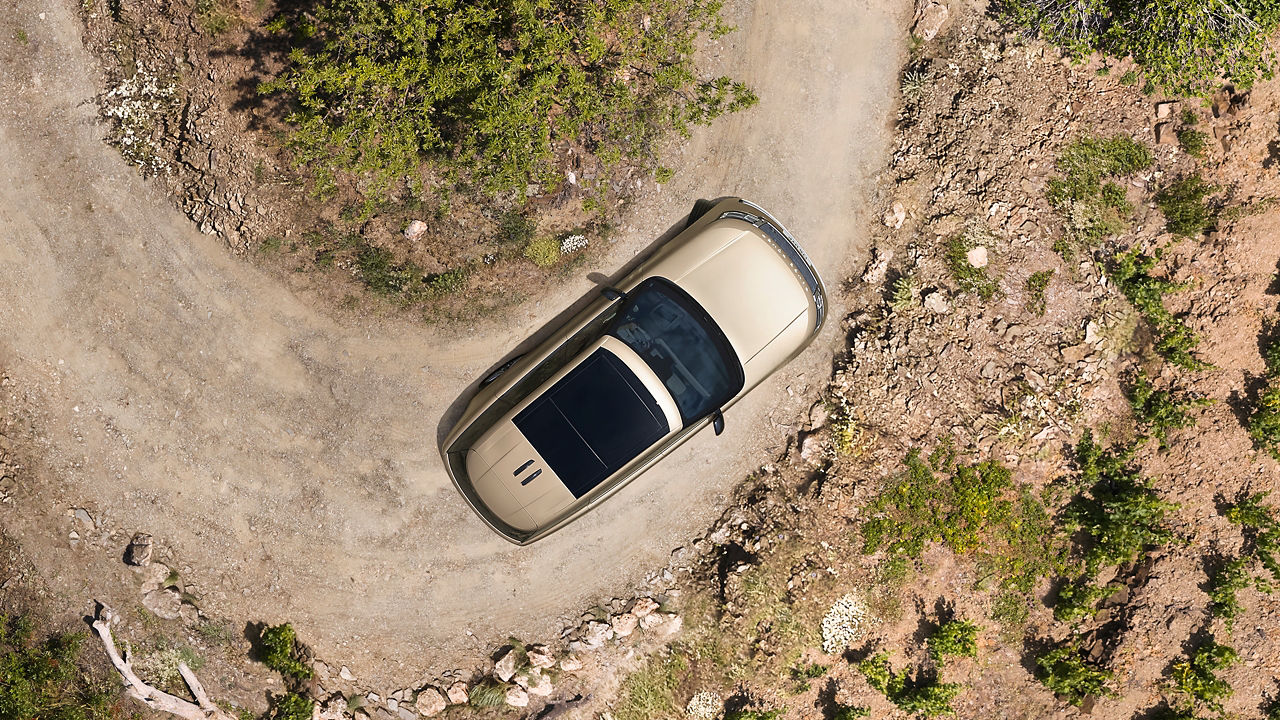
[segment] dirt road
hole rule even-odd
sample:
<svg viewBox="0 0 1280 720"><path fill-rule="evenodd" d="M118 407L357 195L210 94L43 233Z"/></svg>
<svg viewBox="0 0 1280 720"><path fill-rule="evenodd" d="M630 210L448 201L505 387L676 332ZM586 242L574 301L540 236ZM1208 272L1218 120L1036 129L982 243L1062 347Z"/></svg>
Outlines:
<svg viewBox="0 0 1280 720"><path fill-rule="evenodd" d="M66 0L8 0L0 18L0 291L0 360L18 392L4 400L24 406L32 417L43 463L36 482L0 508L0 523L20 540L55 589L74 601L120 592L119 536L145 529L211 612L237 620L291 621L322 657L349 665L359 676L388 683L407 682L510 635L548 637L584 606L620 594L723 511L727 492L776 448L829 375L831 348L840 344L838 314L811 351L731 411L725 437L705 433L584 520L530 548L513 548L486 529L470 512L442 470L436 444L439 420L477 375L591 286L584 277L541 301L463 336L383 319L353 322L328 316L197 231L107 146L93 105L99 81L92 58L82 49L76 5ZM863 252L872 174L882 164L908 10L899 3L838 0L758 1L730 11L740 30L723 41L712 60L753 85L761 105L697 134L668 165L681 169L668 185L646 191L609 258L592 270L608 273L678 220L698 196L741 194L775 211L809 250L833 289ZM86 507L100 527L71 544L71 507Z"/></svg>

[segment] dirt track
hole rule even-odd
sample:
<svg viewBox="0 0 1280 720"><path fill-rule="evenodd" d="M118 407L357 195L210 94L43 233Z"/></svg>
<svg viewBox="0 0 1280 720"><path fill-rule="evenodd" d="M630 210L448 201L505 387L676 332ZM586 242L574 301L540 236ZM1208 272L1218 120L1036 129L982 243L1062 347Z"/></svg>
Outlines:
<svg viewBox="0 0 1280 720"><path fill-rule="evenodd" d="M586 278L464 338L379 318L357 325L327 316L197 231L102 140L93 101L100 80L82 44L74 3L16 0L0 12L0 226L0 363L12 377L37 428L43 469L13 504L0 505L0 523L21 541L54 588L76 602L120 592L119 545L68 544L68 507L85 507L109 531L148 530L213 613L241 620L292 621L322 657L350 665L363 678L405 683L512 634L546 638L585 605L619 594L720 514L735 482L770 456L829 375L831 348L840 343L838 307L821 340L798 361L733 409L724 438L706 433L572 528L524 550L500 541L473 516L442 471L436 444L441 418L480 373L591 286ZM775 211L809 250L834 290L863 251L873 174L883 161L909 9L868 2L762 0L730 11L740 30L726 39L715 60L758 90L761 105L700 132L669 164L680 169L673 181L644 197L625 224L615 252L593 271L609 273L680 219L696 197L741 194Z"/></svg>

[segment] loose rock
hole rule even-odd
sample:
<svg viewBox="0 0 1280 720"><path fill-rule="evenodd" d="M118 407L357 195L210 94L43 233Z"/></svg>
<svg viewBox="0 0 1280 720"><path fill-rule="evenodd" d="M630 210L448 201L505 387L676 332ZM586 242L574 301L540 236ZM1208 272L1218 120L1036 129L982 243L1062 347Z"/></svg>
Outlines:
<svg viewBox="0 0 1280 720"><path fill-rule="evenodd" d="M140 532L134 535L125 552L124 561L128 564L140 567L147 567L151 562L153 552L152 535Z"/></svg>
<svg viewBox="0 0 1280 720"><path fill-rule="evenodd" d="M926 309L936 314L947 314L950 310L950 304L940 291L934 291L924 297L923 304Z"/></svg>
<svg viewBox="0 0 1280 720"><path fill-rule="evenodd" d="M523 688L517 685L513 685L506 690L505 697L505 701L509 706L522 708L527 706L529 701L528 692Z"/></svg>
<svg viewBox="0 0 1280 720"><path fill-rule="evenodd" d="M613 617L609 623L616 637L626 637L633 633L638 624L638 619L633 613L627 612Z"/></svg>
<svg viewBox="0 0 1280 720"><path fill-rule="evenodd" d="M516 651L513 649L508 651L495 663L494 672L495 677L504 682L510 681L515 672L517 660L516 655Z"/></svg>
<svg viewBox="0 0 1280 720"><path fill-rule="evenodd" d="M427 224L424 221L415 219L408 224L403 233L405 238L411 242L415 242L421 239L425 234L428 228Z"/></svg>
<svg viewBox="0 0 1280 720"><path fill-rule="evenodd" d="M469 700L468 688L466 682L458 681L449 686L447 690L447 699L450 704L466 704Z"/></svg>
<svg viewBox="0 0 1280 720"><path fill-rule="evenodd" d="M435 715L444 710L447 705L445 698L436 688L428 687L419 691L415 704L417 711L423 716L430 717Z"/></svg>

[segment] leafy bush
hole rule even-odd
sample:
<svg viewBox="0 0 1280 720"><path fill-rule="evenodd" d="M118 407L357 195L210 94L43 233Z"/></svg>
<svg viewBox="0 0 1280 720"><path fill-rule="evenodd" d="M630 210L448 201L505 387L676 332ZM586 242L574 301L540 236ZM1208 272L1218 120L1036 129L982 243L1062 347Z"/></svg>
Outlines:
<svg viewBox="0 0 1280 720"><path fill-rule="evenodd" d="M944 665L946 657L964 657L973 658L977 656L977 635L979 628L975 623L969 621L953 620L941 625L928 639L928 650L930 656L938 666Z"/></svg>
<svg viewBox="0 0 1280 720"><path fill-rule="evenodd" d="M901 710L928 718L940 715L953 715L954 711L950 703L962 689L960 685L952 683L940 683L935 679L919 677L913 679L906 669L895 673L890 666L887 654L881 653L860 663L857 667L872 688L882 693Z"/></svg>
<svg viewBox="0 0 1280 720"><path fill-rule="evenodd" d="M82 634L55 634L40 642L34 642L34 624L25 616L10 617L0 613L0 720L108 720L113 717L111 706L113 695L106 685L94 682L78 666Z"/></svg>
<svg viewBox="0 0 1280 720"><path fill-rule="evenodd" d="M832 720L856 720L860 718L867 718L871 716L870 708L863 706L856 706L838 705L832 717Z"/></svg>
<svg viewBox="0 0 1280 720"><path fill-rule="evenodd" d="M310 679L314 673L311 667L297 658L295 631L288 622L280 625L267 627L262 632L260 637L262 660L268 667L288 677L300 679Z"/></svg>
<svg viewBox="0 0 1280 720"><path fill-rule="evenodd" d="M1038 316L1044 316L1047 310L1046 301L1046 290L1055 271L1051 269L1034 273L1028 277L1025 286L1028 296L1025 306L1028 311Z"/></svg>
<svg viewBox="0 0 1280 720"><path fill-rule="evenodd" d="M1192 128L1183 128L1178 131L1177 136L1179 144L1184 151L1195 157L1203 157L1208 147L1209 137L1206 133Z"/></svg>
<svg viewBox="0 0 1280 720"><path fill-rule="evenodd" d="M998 292L998 285L990 276L986 268L976 267L969 262L967 256L968 252L979 246L989 246L993 240L987 233L972 230L949 240L944 251L944 260L954 280L961 291L975 294L984 301L990 301Z"/></svg>
<svg viewBox="0 0 1280 720"><path fill-rule="evenodd" d="M1232 627L1235 619L1242 610L1236 593L1250 586L1253 580L1249 567L1252 558L1240 557L1230 561L1211 578L1208 591L1210 599L1210 611L1213 616L1221 618L1229 631ZM1264 582L1264 587L1270 588Z"/></svg>
<svg viewBox="0 0 1280 720"><path fill-rule="evenodd" d="M1088 494L1077 498L1065 509L1067 527L1084 531L1091 543L1082 555L1087 574L1095 574L1100 568L1134 561L1147 548L1166 544L1173 539L1172 532L1164 525L1165 513L1178 507L1161 499L1131 462L1133 449L1107 450L1095 444L1091 434L1087 430L1077 446L1077 457L1082 479L1089 488Z"/></svg>
<svg viewBox="0 0 1280 720"><path fill-rule="evenodd" d="M1280 459L1280 387L1272 386L1263 391L1259 397L1257 406L1247 421L1247 428L1255 448L1265 450L1275 458Z"/></svg>
<svg viewBox="0 0 1280 720"><path fill-rule="evenodd" d="M1280 23L1280 7L1268 0L1079 0L1071 3L1052 0L1001 0L997 9L1009 22L1040 35L1076 58L1097 51L1119 58L1130 57L1142 67L1152 86L1170 94L1206 95L1217 89L1221 77L1246 86L1259 79L1271 77L1274 55L1267 48L1268 37Z"/></svg>
<svg viewBox="0 0 1280 720"><path fill-rule="evenodd" d="M1262 503L1269 493L1263 492L1244 497L1227 508L1225 515L1232 523L1242 526L1246 535L1246 549L1248 553L1259 560L1263 567L1271 573L1276 583L1280 584L1280 523L1280 519L1275 508Z"/></svg>
<svg viewBox="0 0 1280 720"><path fill-rule="evenodd" d="M1175 663L1172 667L1172 673L1175 689L1187 696L1192 702L1216 711L1222 712L1222 701L1229 698L1233 692L1231 686L1215 674L1238 661L1238 655L1232 648L1210 641L1193 652L1189 658Z"/></svg>
<svg viewBox="0 0 1280 720"><path fill-rule="evenodd" d="M607 164L628 157L648 163L656 139L669 128L681 131L757 102L748 87L727 77L699 80L693 65L694 46L702 33L718 36L727 32L716 0L600 0L596 2L559 2L552 0L481 0L461 4L451 0L321 0L273 22L272 29L294 31L290 64L278 77L259 86L262 93L281 93L294 103L292 144L298 162L314 168L319 191L331 190L340 174L364 177L368 194L379 198L401 180L420 185L419 163L429 160L460 181L495 192L513 190L522 195L529 184L557 185L556 150L566 145L590 148Z"/></svg>
<svg viewBox="0 0 1280 720"><path fill-rule="evenodd" d="M1097 585L1084 581L1079 581L1060 588L1054 610L1054 618L1063 622L1074 622L1085 619L1093 615L1096 603L1114 592L1114 588L1108 585Z"/></svg>
<svg viewBox="0 0 1280 720"><path fill-rule="evenodd" d="M1130 405L1139 423L1145 425L1159 442L1161 448L1167 447L1167 435L1169 430L1191 427L1196 422L1189 412L1194 408L1206 405L1211 402L1204 398L1194 398L1183 393L1167 390L1157 390L1145 373L1138 373L1125 390L1130 400Z"/></svg>
<svg viewBox="0 0 1280 720"><path fill-rule="evenodd" d="M1207 202L1208 198L1218 191L1217 187L1207 183L1198 173L1178 179L1158 192L1153 198L1166 218L1168 231L1179 236L1190 238L1198 237L1214 226L1217 220L1217 210Z"/></svg>
<svg viewBox="0 0 1280 720"><path fill-rule="evenodd" d="M1126 252L1116 254L1107 268L1109 277L1157 333L1155 350L1171 363L1188 370L1200 370L1211 367L1191 354L1199 342L1199 338L1183 321L1165 308L1162 301L1164 295L1183 289L1182 285L1160 278L1153 277L1150 273L1159 258L1159 252L1154 256L1149 256L1134 248Z"/></svg>
<svg viewBox="0 0 1280 720"><path fill-rule="evenodd" d="M277 697L273 702L270 717L274 720L311 720L314 709L314 701L298 693L289 692Z"/></svg>
<svg viewBox="0 0 1280 720"><path fill-rule="evenodd" d="M1075 705L1080 706L1088 695L1114 697L1118 695L1109 687L1115 675L1108 669L1095 666L1085 660L1077 642L1073 639L1063 646L1053 650L1035 660L1040 669L1038 676L1042 683L1053 692Z"/></svg>
<svg viewBox="0 0 1280 720"><path fill-rule="evenodd" d="M1087 136L1074 141L1064 149L1057 162L1057 167L1062 177L1049 180L1047 200L1066 219L1065 242L1057 245L1056 249L1069 259L1079 247L1092 247L1106 237L1120 233L1126 229L1133 210L1120 186L1106 181L1130 175L1148 167L1154 162L1154 156L1149 148L1127 136L1119 135L1107 138Z"/></svg>

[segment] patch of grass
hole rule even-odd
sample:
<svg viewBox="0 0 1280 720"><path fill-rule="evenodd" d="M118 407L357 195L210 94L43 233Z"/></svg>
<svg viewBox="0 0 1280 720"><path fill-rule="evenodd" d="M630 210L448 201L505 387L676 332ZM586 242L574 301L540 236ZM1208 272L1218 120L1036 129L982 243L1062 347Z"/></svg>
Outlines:
<svg viewBox="0 0 1280 720"><path fill-rule="evenodd" d="M1233 648L1210 641L1197 649L1186 659L1175 663L1172 667L1172 678L1175 689L1186 696L1193 705L1221 712L1223 701L1230 698L1233 693L1231 686L1216 674L1238 661L1238 655Z"/></svg>
<svg viewBox="0 0 1280 720"><path fill-rule="evenodd" d="M1006 637L1015 637L1022 634L1030 615L1030 602L1025 594L1011 590L1006 590L999 593L994 599L990 613L991 619L1000 625Z"/></svg>
<svg viewBox="0 0 1280 720"><path fill-rule="evenodd" d="M561 258L560 243L554 236L540 236L530 241L525 247L524 256L539 267L546 268L557 264Z"/></svg>
<svg viewBox="0 0 1280 720"><path fill-rule="evenodd" d="M1208 202L1208 198L1218 192L1219 188L1204 181L1200 175L1196 173L1176 180L1155 194L1154 200L1166 218L1167 230L1173 234L1188 238L1199 237L1216 225L1218 212L1214 205Z"/></svg>
<svg viewBox="0 0 1280 720"><path fill-rule="evenodd" d="M114 694L110 685L96 681L79 665L81 646L84 638L82 634L53 634L41 641L35 639L35 625L28 616L13 617L0 613L0 720L109 720L113 717L112 706Z"/></svg>
<svg viewBox="0 0 1280 720"><path fill-rule="evenodd" d="M1178 506L1161 500L1132 462L1133 448L1104 449L1093 442L1092 432L1086 431L1077 446L1076 455L1082 480L1089 490L1071 502L1063 512L1068 530L1083 532L1090 542L1082 557L1086 573L1092 576L1101 568L1134 561L1147 548L1165 545L1173 540L1173 534L1165 524L1165 515Z"/></svg>
<svg viewBox="0 0 1280 720"><path fill-rule="evenodd" d="M725 714L724 720L776 720L782 716L783 711L775 709L771 710L753 710L743 709L730 712Z"/></svg>
<svg viewBox="0 0 1280 720"><path fill-rule="evenodd" d="M25 30L19 27L14 33L14 37L16 41L23 45L29 45L29 38Z"/></svg>
<svg viewBox="0 0 1280 720"><path fill-rule="evenodd" d="M283 248L284 242L283 236L273 235L267 237L262 240L258 247L258 251L265 254L278 252Z"/></svg>
<svg viewBox="0 0 1280 720"><path fill-rule="evenodd" d="M230 628L226 624L210 620L206 620L199 623L196 627L196 633L205 643L215 646L223 646L231 644L234 640L234 636Z"/></svg>
<svg viewBox="0 0 1280 720"><path fill-rule="evenodd" d="M800 664L792 667L789 672L790 679L792 680L792 690L793 694L797 694L807 692L810 688L812 680L823 677L827 671L829 667L819 664L814 663L810 664Z"/></svg>
<svg viewBox="0 0 1280 720"><path fill-rule="evenodd" d="M1123 188L1109 181L1131 175L1152 165L1155 157L1149 148L1127 136L1119 135L1108 138L1085 136L1068 145L1059 157L1057 164L1061 177L1050 180L1047 192L1047 200L1065 219L1065 236L1062 243L1055 247L1069 260L1077 249L1093 247L1103 239L1127 230L1133 208L1125 198Z"/></svg>
<svg viewBox="0 0 1280 720"><path fill-rule="evenodd" d="M909 103L918 102L923 96L928 86L930 79L926 71L918 69L912 69L903 73L900 85L901 94L904 100Z"/></svg>
<svg viewBox="0 0 1280 720"><path fill-rule="evenodd" d="M948 657L960 657L975 658L977 654L977 636L979 629L977 624L969 621L957 620L952 620L942 624L927 640L929 654L937 666L942 667Z"/></svg>
<svg viewBox="0 0 1280 720"><path fill-rule="evenodd" d="M913 275L904 275L899 277L894 281L890 305L892 310L897 313L902 313L912 308L917 304L915 299L917 288Z"/></svg>
<svg viewBox="0 0 1280 720"><path fill-rule="evenodd" d="M1029 276L1024 286L1028 294L1025 306L1028 312L1038 316L1044 316L1047 310L1046 299L1046 290L1055 272L1051 269L1034 273Z"/></svg>
<svg viewBox="0 0 1280 720"><path fill-rule="evenodd" d="M471 707L479 709L502 707L506 702L506 688L492 680L485 680L472 688L469 692L468 703Z"/></svg>
<svg viewBox="0 0 1280 720"><path fill-rule="evenodd" d="M509 211L502 214L498 220L498 229L497 244L519 248L528 245L535 237L537 226L534 220L519 212Z"/></svg>
<svg viewBox="0 0 1280 720"><path fill-rule="evenodd" d="M644 720L676 714L680 709L675 698L675 694L688 668L688 662L683 654L675 652L651 658L637 671L628 676L622 685L613 713L616 720Z"/></svg>
<svg viewBox="0 0 1280 720"><path fill-rule="evenodd" d="M1199 118L1195 111L1188 107L1183 110L1180 117L1181 123L1186 126L1196 126L1199 122Z"/></svg>
<svg viewBox="0 0 1280 720"><path fill-rule="evenodd" d="M1187 428L1196 424L1191 412L1195 408L1211 404L1210 400L1170 390L1157 390L1145 373L1139 372L1126 387L1126 394L1136 418L1158 441L1161 448L1167 448L1167 437L1169 430Z"/></svg>
<svg viewBox="0 0 1280 720"><path fill-rule="evenodd" d="M958 695L962 688L959 684L938 682L936 678L928 678L920 674L913 678L908 670L892 671L887 653L881 653L860 663L857 668L872 688L880 692L902 711L927 718L942 715L955 715L950 703Z"/></svg>
<svg viewBox="0 0 1280 720"><path fill-rule="evenodd" d="M310 666L301 661L297 652L295 631L288 622L280 625L265 627L262 632L260 640L262 661L269 667L287 677L305 680L312 678L315 673Z"/></svg>
<svg viewBox="0 0 1280 720"><path fill-rule="evenodd" d="M437 296L455 293L464 289L470 273L466 267L457 267L438 273L425 276L424 281L428 291Z"/></svg>
<svg viewBox="0 0 1280 720"><path fill-rule="evenodd" d="M672 168L660 165L654 169L654 181L660 184L664 184L670 181L674 176L675 172Z"/></svg>
<svg viewBox="0 0 1280 720"><path fill-rule="evenodd" d="M1136 86L1138 82L1138 76L1136 71L1130 70L1123 73L1119 79L1120 84L1124 86L1130 86L1128 87Z"/></svg>
<svg viewBox="0 0 1280 720"><path fill-rule="evenodd" d="M235 22L235 15L218 0L196 0L194 7L198 26L208 35L217 36L227 32Z"/></svg>
<svg viewBox="0 0 1280 720"><path fill-rule="evenodd" d="M1192 354L1200 340L1181 318L1168 311L1163 304L1163 296L1184 289L1183 285L1150 275L1160 256L1159 251L1153 256L1147 256L1136 247L1126 252L1117 253L1107 267L1108 276L1121 292L1135 307L1157 334L1154 350L1170 362L1187 370L1203 370L1212 367Z"/></svg>
<svg viewBox="0 0 1280 720"><path fill-rule="evenodd" d="M1112 697L1119 696L1110 686L1114 679L1114 674L1108 669L1097 666L1087 661L1075 638L1035 660L1039 668L1038 678L1048 689L1074 705L1080 706L1087 696Z"/></svg>
<svg viewBox="0 0 1280 720"><path fill-rule="evenodd" d="M986 267L976 267L968 261L967 254L975 248L984 247L989 251L995 239L983 231L972 230L953 238L947 242L944 253L944 260L957 287L963 292L968 292L976 295L984 301L990 301L998 292L998 285L990 276Z"/></svg>

